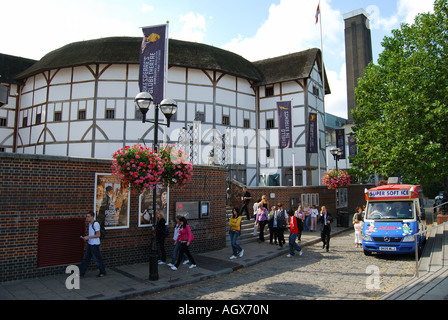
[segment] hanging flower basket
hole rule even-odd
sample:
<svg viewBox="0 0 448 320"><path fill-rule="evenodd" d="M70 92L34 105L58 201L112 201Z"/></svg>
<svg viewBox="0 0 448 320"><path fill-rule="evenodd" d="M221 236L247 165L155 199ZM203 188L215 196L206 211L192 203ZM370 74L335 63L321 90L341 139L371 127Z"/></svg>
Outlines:
<svg viewBox="0 0 448 320"><path fill-rule="evenodd" d="M193 166L190 162L185 155L182 150L178 149L173 145L168 145L159 149L159 153L163 163L164 170L162 174L161 179L162 183L166 186L171 187L177 186L182 188L187 183L191 180L193 170Z"/></svg>
<svg viewBox="0 0 448 320"><path fill-rule="evenodd" d="M160 180L164 170L163 166L163 162L158 153L154 152L151 148L137 144L131 147L127 146L116 151L113 156L112 167L113 172L112 174L124 182L129 184L131 191L141 193L148 188L154 188Z"/></svg>
<svg viewBox="0 0 448 320"><path fill-rule="evenodd" d="M150 188L154 189L158 183L171 187L179 186L182 187L191 180L193 168L192 164L185 156L182 151L177 149L171 145L159 148L158 152L154 152L152 148L137 144L131 147L127 146L116 151L113 156L112 165L112 174L125 183L129 183L130 189L133 193L143 193L146 189Z"/></svg>
<svg viewBox="0 0 448 320"><path fill-rule="evenodd" d="M342 170L337 170L333 169L328 171L323 174L322 180L323 184L329 188L327 189L333 189L342 188L347 186L350 185L350 175L347 174L346 171Z"/></svg>

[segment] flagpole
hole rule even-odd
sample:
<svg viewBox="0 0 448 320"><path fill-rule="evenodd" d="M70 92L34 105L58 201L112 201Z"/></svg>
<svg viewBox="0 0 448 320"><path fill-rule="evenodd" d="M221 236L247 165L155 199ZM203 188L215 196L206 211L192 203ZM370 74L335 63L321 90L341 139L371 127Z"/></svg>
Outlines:
<svg viewBox="0 0 448 320"><path fill-rule="evenodd" d="M322 15L320 9L320 2L319 0L318 6L319 14L320 34L321 56L322 74L323 98L323 108L324 118L325 116L325 71L324 67L323 50L323 46L322 25ZM321 166L320 162L321 142L320 136L319 121L319 117L317 120L318 142L318 163L319 185L321 185Z"/></svg>

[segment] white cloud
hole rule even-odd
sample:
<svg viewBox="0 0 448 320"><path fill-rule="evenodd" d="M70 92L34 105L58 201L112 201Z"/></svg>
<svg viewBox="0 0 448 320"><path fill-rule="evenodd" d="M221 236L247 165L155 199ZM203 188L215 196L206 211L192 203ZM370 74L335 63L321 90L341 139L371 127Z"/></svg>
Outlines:
<svg viewBox="0 0 448 320"><path fill-rule="evenodd" d="M108 3L83 0L73 1L63 1L49 0L37 1L25 0L18 2L9 2L4 9L11 14L5 16L2 22L6 25L15 26L11 30L0 33L0 43L12 45L7 48L2 48L4 53L36 59L40 58L51 51L73 42L111 36L132 35L139 31L134 21L123 19L123 13L119 6L113 6ZM20 21L18 21L14 12L20 12Z"/></svg>
<svg viewBox="0 0 448 320"><path fill-rule="evenodd" d="M320 33L319 24L315 25L315 16L317 5L316 1L281 0L278 5L272 4L269 10L269 16L265 23L261 26L253 37L246 37L238 36L223 46L224 49L237 53L249 60L253 61L282 55L307 49L314 47L320 48ZM332 9L326 1L321 1L320 8L323 27L324 47L324 51L328 50L330 54L335 54L339 55L343 50L344 44L340 40L343 35L343 29L342 20L340 12Z"/></svg>
<svg viewBox="0 0 448 320"><path fill-rule="evenodd" d="M188 14L180 16L179 20L183 25L180 31L171 33L169 37L173 38L188 41L202 42L205 36L206 28L206 24L204 16L198 13L189 12Z"/></svg>
<svg viewBox="0 0 448 320"><path fill-rule="evenodd" d="M386 17L382 15L379 7L375 5L371 5L366 8L366 12L369 14L370 18L370 25L371 29L380 29L388 31L395 27L398 21L398 17L395 15L391 17Z"/></svg>
<svg viewBox="0 0 448 320"><path fill-rule="evenodd" d="M145 3L143 4L142 5L142 12L150 12L154 11L154 7Z"/></svg>
<svg viewBox="0 0 448 320"><path fill-rule="evenodd" d="M434 12L434 0L398 0L398 15L405 17L405 22L411 24L413 23L415 18L417 14L421 13Z"/></svg>
<svg viewBox="0 0 448 320"><path fill-rule="evenodd" d="M347 118L347 95L346 72L346 64L344 63L338 73L331 70L327 70L328 81L330 85L331 93L330 95L326 95L325 100L325 107L327 112L332 114L343 118Z"/></svg>
<svg viewBox="0 0 448 320"><path fill-rule="evenodd" d="M259 60L283 55L304 50L315 47L320 49L320 23L316 25L315 16L318 1L299 0L281 0L278 5L271 5L268 18L253 37L244 37L240 35L223 46L223 48L236 53L251 61ZM324 51L324 60L331 91L331 95L326 95L326 111L340 117L347 118L347 100L345 54L344 25L342 15L339 11L331 8L331 0L321 0L320 5L322 28Z"/></svg>

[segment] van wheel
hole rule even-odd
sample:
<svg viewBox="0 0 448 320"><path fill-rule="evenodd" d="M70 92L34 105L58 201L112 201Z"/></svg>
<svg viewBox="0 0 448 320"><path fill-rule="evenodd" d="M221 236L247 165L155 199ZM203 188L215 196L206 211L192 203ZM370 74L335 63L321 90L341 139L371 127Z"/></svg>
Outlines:
<svg viewBox="0 0 448 320"><path fill-rule="evenodd" d="M369 256L373 255L372 254L372 252L364 249L364 255Z"/></svg>

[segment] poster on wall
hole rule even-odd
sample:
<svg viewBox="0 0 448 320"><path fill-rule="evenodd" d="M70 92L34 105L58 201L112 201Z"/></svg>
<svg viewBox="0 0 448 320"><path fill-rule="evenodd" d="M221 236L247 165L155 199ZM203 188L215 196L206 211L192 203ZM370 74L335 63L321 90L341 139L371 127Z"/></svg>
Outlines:
<svg viewBox="0 0 448 320"><path fill-rule="evenodd" d="M139 196L139 227L145 227L152 226L154 221L153 208L153 189L149 188ZM169 223L169 210L168 212L169 204L169 188L158 183L156 190L156 211L161 209L167 224Z"/></svg>
<svg viewBox="0 0 448 320"><path fill-rule="evenodd" d="M96 173L95 182L95 205L94 203L95 220L99 222L104 221L106 229L123 228L129 228L129 219L130 205L128 187L117 178L108 173Z"/></svg>

